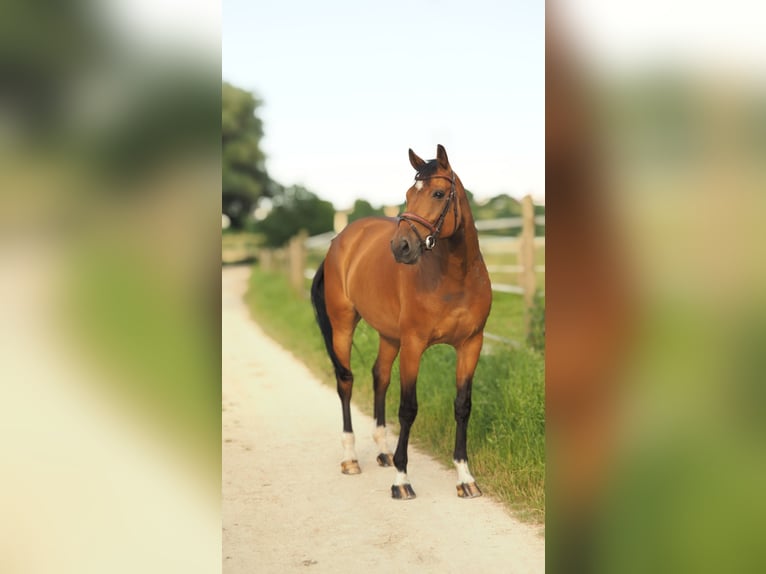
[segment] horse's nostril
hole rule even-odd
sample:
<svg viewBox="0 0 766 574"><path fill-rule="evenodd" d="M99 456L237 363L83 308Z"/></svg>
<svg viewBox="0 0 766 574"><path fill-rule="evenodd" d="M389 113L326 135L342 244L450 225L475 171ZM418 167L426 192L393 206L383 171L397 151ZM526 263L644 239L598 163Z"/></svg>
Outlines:
<svg viewBox="0 0 766 574"><path fill-rule="evenodd" d="M410 249L410 245L407 239L403 238L401 242L400 248L402 253L407 253Z"/></svg>

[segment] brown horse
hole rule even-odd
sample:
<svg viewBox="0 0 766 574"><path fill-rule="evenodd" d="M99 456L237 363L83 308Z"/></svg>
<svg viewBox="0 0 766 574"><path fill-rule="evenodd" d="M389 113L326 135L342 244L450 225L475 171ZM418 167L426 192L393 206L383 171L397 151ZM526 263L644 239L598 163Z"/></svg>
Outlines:
<svg viewBox="0 0 766 574"><path fill-rule="evenodd" d="M445 149L439 144L436 159L426 162L409 149L410 162L416 171L415 181L406 194L406 211L395 218L369 217L352 222L333 240L326 257L315 275L312 287L312 303L336 374L337 388L342 403L344 457L341 467L344 474L358 474L360 470L355 451L350 409L353 380L350 364L352 336L361 317L380 334L379 351L373 370L375 430L373 436L379 448L378 463L383 466L395 465L397 472L392 489L392 498L407 499L416 497L407 477L407 453L409 434L417 413L416 380L422 354L431 345L442 343L454 346L457 354L457 391L455 403L456 435L453 459L457 469L457 490L460 497L468 498L480 496L481 492L468 469L466 447L473 377L483 343L483 331L491 303L491 287L464 187L450 165ZM393 460L386 442L385 401L392 364L398 353L400 357L401 398L399 410L400 434Z"/></svg>

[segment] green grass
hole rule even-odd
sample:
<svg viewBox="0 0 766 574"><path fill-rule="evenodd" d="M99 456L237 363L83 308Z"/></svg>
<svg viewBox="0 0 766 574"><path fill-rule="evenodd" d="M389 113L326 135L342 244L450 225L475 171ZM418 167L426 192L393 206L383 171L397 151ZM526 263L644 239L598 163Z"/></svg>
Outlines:
<svg viewBox="0 0 766 574"><path fill-rule="evenodd" d="M468 445L472 471L484 491L502 501L522 519L535 522L544 521L544 434L544 361L541 355L529 349L513 349L500 345L484 345L492 351L482 354L474 379L473 409L469 425ZM332 368L309 301L294 294L284 276L254 267L246 299L254 317L269 335L279 341L301 359L328 385L335 386ZM427 350L421 363L417 386L419 410L411 435L412 441L451 468L452 451L454 447L455 352L450 346L438 345ZM378 334L362 321L355 334L351 365L355 375L353 402L366 413L372 414L373 398L370 372L377 353ZM493 306L487 330L523 341L521 318L523 314L520 298L500 293ZM398 428L399 376L397 358L387 398L387 424L394 429ZM339 431L341 427L340 403L336 417Z"/></svg>
<svg viewBox="0 0 766 574"><path fill-rule="evenodd" d="M523 320L524 316L523 298L519 295L506 293L493 292L492 308L484 331L523 344L525 337Z"/></svg>

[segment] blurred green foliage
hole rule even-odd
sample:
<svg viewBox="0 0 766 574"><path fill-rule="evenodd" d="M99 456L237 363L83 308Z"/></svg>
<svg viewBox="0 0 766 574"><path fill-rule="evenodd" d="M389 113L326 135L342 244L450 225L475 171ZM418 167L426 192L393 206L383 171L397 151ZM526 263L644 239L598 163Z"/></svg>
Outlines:
<svg viewBox="0 0 766 574"><path fill-rule="evenodd" d="M766 321L766 226L765 96L763 78L748 78L727 70L685 70L675 67L650 66L640 70L603 70L594 78L587 77L588 105L596 112L584 131L571 136L572 158L585 162L580 152L587 145L598 150L578 188L563 165L559 187L548 190L549 200L557 206L569 187L580 190L579 200L603 210L588 209L588 226L606 225L609 232L599 239L614 249L613 272L627 276L625 325L600 334L598 345L588 346L592 332L599 333L598 319L581 321L578 329L568 329L562 297L570 286L557 285L556 310L549 315L549 331L567 352L547 354L559 372L575 371L583 357L605 367L599 386L588 386L599 375L596 368L588 381L571 381L566 408L549 420L549 480L564 491L580 476L587 476L587 496L567 496L552 492L550 519L558 533L549 528L548 547L562 569L571 565L585 572L764 572L766 563L761 524L765 510L766 458L764 454L764 337ZM557 243L556 253L576 265L580 236L575 232ZM576 460L582 465L572 476L560 472L560 460ZM573 452L566 436L591 437L579 443L583 452ZM567 209L553 225L566 224ZM589 448L604 438L601 452ZM561 509L575 508L568 517Z"/></svg>
<svg viewBox="0 0 766 574"><path fill-rule="evenodd" d="M221 395L217 330L211 330L207 315L187 311L198 302L193 291L179 289L178 281L161 261L143 254L133 246L105 241L98 245L85 245L71 261L62 293L65 304L62 315L72 330L74 348L87 355L98 370L109 374L113 385L106 390L120 403L134 412L144 425L161 431L179 444L190 443L190 450L205 460L204 473L208 480L215 480L220 470L220 409Z"/></svg>
<svg viewBox="0 0 766 574"><path fill-rule="evenodd" d="M382 216L384 215L382 207L374 208L367 200L357 199L354 204L351 211L348 216L348 221L349 223L364 217L375 216Z"/></svg>
<svg viewBox="0 0 766 574"><path fill-rule="evenodd" d="M0 30L0 104L5 114L13 114L13 124L25 138L49 137L61 128L65 110L63 95L71 86L73 78L78 78L92 69L97 60L94 51L108 46L93 16L82 0L64 0L55 3L12 0L4 3Z"/></svg>
<svg viewBox="0 0 766 574"><path fill-rule="evenodd" d="M501 194L478 205L472 202L472 211L475 219L490 219L508 217L521 217L521 203L516 199L506 194Z"/></svg>
<svg viewBox="0 0 766 574"><path fill-rule="evenodd" d="M3 445L9 488L0 501L9 528L1 532L2 572L64 572L109 571L128 540L131 551L122 558L122 569L141 572L208 571L220 564L220 519L215 507L220 503L220 271L217 196L220 185L220 55L201 29L202 40L173 21L156 21L168 11L158 4L137 16L130 3L77 0L34 2L4 2L0 28L0 190L0 268L14 270L0 282L16 289L0 299L0 315L6 318L8 309L24 308L5 329L17 343L15 365L4 359L3 381L15 394L2 418L14 448ZM23 524L34 515L34 531Z"/></svg>
<svg viewBox="0 0 766 574"><path fill-rule="evenodd" d="M295 185L284 189L272 199L273 206L267 216L253 225L253 230L262 234L265 238L264 245L271 247L278 247L284 245L301 230L306 230L310 236L332 231L335 211L331 203L323 200L302 186Z"/></svg>
<svg viewBox="0 0 766 574"><path fill-rule="evenodd" d="M222 133L222 210L229 218L231 225L234 229L242 229L250 217L253 208L261 197L272 195L271 183L265 165L265 155L261 148L261 140L263 136L262 122L256 112L261 103L253 94L223 81L222 86L221 129Z"/></svg>

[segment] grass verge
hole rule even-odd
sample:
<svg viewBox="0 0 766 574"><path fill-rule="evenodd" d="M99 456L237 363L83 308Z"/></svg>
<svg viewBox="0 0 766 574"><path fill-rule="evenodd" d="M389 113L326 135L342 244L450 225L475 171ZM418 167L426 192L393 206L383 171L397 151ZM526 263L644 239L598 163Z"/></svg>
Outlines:
<svg viewBox="0 0 766 574"><path fill-rule="evenodd" d="M472 472L485 492L500 500L520 518L532 522L544 522L545 425L544 416L544 359L539 353L526 349L512 349L492 345L492 352L483 354L474 377L473 408L469 424L468 445ZM290 289L287 279L279 273L268 273L254 266L246 299L253 316L268 334L299 357L322 381L334 388L335 381L310 302ZM418 416L411 432L411 440L450 468L454 444L455 352L450 346L438 345L427 350L422 359L418 380ZM352 400L364 412L372 414L373 398L370 372L377 354L378 334L362 320L355 334L351 361L356 381ZM393 429L398 428L399 376L397 358L387 398L387 424ZM520 312L504 299L501 305L493 305L492 322L503 323L505 314L515 321ZM339 433L341 429L340 404L337 419Z"/></svg>

